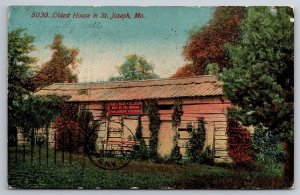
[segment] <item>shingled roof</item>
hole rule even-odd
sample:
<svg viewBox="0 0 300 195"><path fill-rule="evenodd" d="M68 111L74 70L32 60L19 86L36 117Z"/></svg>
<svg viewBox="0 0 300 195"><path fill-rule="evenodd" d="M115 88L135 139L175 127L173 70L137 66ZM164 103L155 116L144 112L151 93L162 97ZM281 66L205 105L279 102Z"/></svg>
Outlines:
<svg viewBox="0 0 300 195"><path fill-rule="evenodd" d="M70 96L69 101L83 102L86 101L108 101L131 100L154 99L167 98L188 97L211 96L222 95L222 83L213 76L204 75L204 76L191 77L187 78L180 78L160 79L136 81L108 82L62 83L56 83L42 89L35 93L35 95L47 95Z"/></svg>

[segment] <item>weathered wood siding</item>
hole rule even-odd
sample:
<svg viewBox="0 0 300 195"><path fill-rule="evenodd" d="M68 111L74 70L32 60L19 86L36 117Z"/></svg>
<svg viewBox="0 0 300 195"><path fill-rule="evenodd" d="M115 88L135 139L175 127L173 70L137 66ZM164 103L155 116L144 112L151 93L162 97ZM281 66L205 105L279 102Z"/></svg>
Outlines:
<svg viewBox="0 0 300 195"><path fill-rule="evenodd" d="M216 163L223 162L231 162L231 158L228 156L227 149L227 138L226 134L227 120L226 115L228 106L230 106L230 102L225 100L220 96L215 96L211 97L187 98L182 98L182 104L183 114L181 118L181 123L177 129L172 129L172 118L173 110L160 110L159 112L160 118L162 122L160 128L158 136L159 141L158 144L158 151L161 156L167 158L170 154L173 144L173 138L177 130L179 134L178 144L183 157L186 157L186 144L189 138L189 132L184 131L189 123L195 128L197 128L197 122L198 118L203 118L205 122L206 132L206 139L204 148L209 147L213 150L214 156L214 160ZM94 119L103 122L99 129L99 142L107 139L107 126L109 125L109 121L120 121L122 116L107 116L105 105L103 102L92 102L94 103L85 104L85 107L93 113ZM149 128L149 119L147 115L141 117L143 132L143 136L147 145L149 142L150 133ZM137 116L126 116L123 120L126 127L128 127L133 134L135 134L137 123ZM158 99L158 105L173 105L174 100L170 99ZM125 136L130 136L129 131L128 130Z"/></svg>
<svg viewBox="0 0 300 195"><path fill-rule="evenodd" d="M230 106L230 102L223 99L220 95L219 97L213 96L215 97L183 98L182 103L183 114L181 118L181 123L178 129L181 130L186 128L188 124L192 124L193 128L197 128L197 122L198 118L203 118L205 122L206 134L206 139L204 148L209 147L213 150L214 154L214 161L218 163L219 162L230 162L232 161L227 152L227 137L226 135L227 119L226 115L227 111L227 107ZM181 152L184 158L186 155L186 144L189 138L189 133L186 131L179 131L179 136L178 143L181 149ZM172 118L173 110L163 110L159 112L161 120L171 123ZM158 103L160 105L170 105L174 103L174 101L169 99L170 100L159 100ZM160 142L158 143L164 142L169 139L167 136L159 137ZM171 128L168 135L175 135ZM173 145L172 141L168 144L171 149ZM165 135L166 134L161 133L160 135ZM160 129L161 131L165 129ZM167 143L162 143L165 145Z"/></svg>

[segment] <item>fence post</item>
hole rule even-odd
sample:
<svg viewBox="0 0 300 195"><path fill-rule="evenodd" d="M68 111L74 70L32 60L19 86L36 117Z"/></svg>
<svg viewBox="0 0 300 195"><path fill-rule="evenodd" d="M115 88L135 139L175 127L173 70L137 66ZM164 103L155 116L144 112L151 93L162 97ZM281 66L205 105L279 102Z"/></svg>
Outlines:
<svg viewBox="0 0 300 195"><path fill-rule="evenodd" d="M72 141L71 132L69 129L68 133L69 137L69 164L71 164L72 158Z"/></svg>
<svg viewBox="0 0 300 195"><path fill-rule="evenodd" d="M17 164L18 162L18 141L16 141L15 154L15 160Z"/></svg>
<svg viewBox="0 0 300 195"><path fill-rule="evenodd" d="M64 163L64 145L65 147L64 139L64 135L62 135L62 163Z"/></svg>
<svg viewBox="0 0 300 195"><path fill-rule="evenodd" d="M23 144L23 162L24 164L26 160L25 159L25 151L26 153L25 146L26 148L25 143L25 141Z"/></svg>
<svg viewBox="0 0 300 195"><path fill-rule="evenodd" d="M79 142L80 144L80 134L79 136L80 132L78 132L77 137L75 150L77 151L77 156L79 156L79 152L81 152L79 150L80 146Z"/></svg>
<svg viewBox="0 0 300 195"><path fill-rule="evenodd" d="M56 165L57 161L57 152L56 154L57 147L56 142L57 140L56 131L54 131L54 162Z"/></svg>
<svg viewBox="0 0 300 195"><path fill-rule="evenodd" d="M39 152L38 150L39 156L39 164L41 164L41 150L42 144L40 140L39 143Z"/></svg>
<svg viewBox="0 0 300 195"><path fill-rule="evenodd" d="M34 132L33 134L34 129L32 129L31 136L31 152L30 150L31 154L31 163L33 163L33 156L34 142Z"/></svg>
<svg viewBox="0 0 300 195"><path fill-rule="evenodd" d="M46 162L48 166L49 154L49 135L48 124L46 127Z"/></svg>

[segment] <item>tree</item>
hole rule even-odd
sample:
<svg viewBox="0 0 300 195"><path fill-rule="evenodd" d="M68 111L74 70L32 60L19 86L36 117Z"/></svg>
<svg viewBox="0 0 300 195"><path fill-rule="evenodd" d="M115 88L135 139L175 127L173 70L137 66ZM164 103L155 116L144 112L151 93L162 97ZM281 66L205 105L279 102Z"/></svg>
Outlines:
<svg viewBox="0 0 300 195"><path fill-rule="evenodd" d="M198 76L200 71L193 63L190 63L186 64L177 69L176 73L171 76L174 78L183 77L187 77L187 76L191 77L194 76Z"/></svg>
<svg viewBox="0 0 300 195"><path fill-rule="evenodd" d="M32 36L25 33L25 29L17 29L8 33L8 135L9 145L16 143L17 133L17 125L16 125L19 120L19 115L17 115L17 112L20 108L22 104L23 98L27 96L29 93L27 82L26 82L29 76L29 66L34 63L36 59L30 56L30 52L34 51L35 47L33 43L35 38Z"/></svg>
<svg viewBox="0 0 300 195"><path fill-rule="evenodd" d="M77 149L84 146L84 133L80 131L79 125L78 122L78 118L79 106L73 103L67 102L65 102L59 106L60 111L60 115L54 120L54 124L53 125L55 128L57 141L57 145L59 149L67 148L70 146L72 146L68 149L71 150Z"/></svg>
<svg viewBox="0 0 300 195"><path fill-rule="evenodd" d="M100 123L97 121L95 121L93 115L90 111L86 110L80 110L79 114L78 115L78 119L79 129L82 134L83 132L84 138L84 142L85 152L95 152L96 148L96 141L98 137L97 130L99 129Z"/></svg>
<svg viewBox="0 0 300 195"><path fill-rule="evenodd" d="M285 180L290 188L293 181L294 124L294 29L294 25L291 21L293 14L292 8L286 7L279 7L271 9L267 7L248 7L247 16L241 26L242 34L240 42L236 46L230 45L226 46L231 63L231 66L223 71L223 75L221 79L224 83L223 87L225 96L234 104L238 106L233 112L244 125L262 125L280 137L282 141L285 141L287 159L285 165Z"/></svg>
<svg viewBox="0 0 300 195"><path fill-rule="evenodd" d="M158 75L154 73L154 68L152 64L148 63L146 59L143 57L133 54L131 55L126 56L126 60L119 68L118 66L119 75L121 76L111 77L108 79L111 81L119 81L138 80L153 79L158 78Z"/></svg>
<svg viewBox="0 0 300 195"><path fill-rule="evenodd" d="M209 75L213 75L217 77L219 76L219 71L220 71L219 67L217 63L210 63L212 64L208 64L205 69L205 74Z"/></svg>
<svg viewBox="0 0 300 195"><path fill-rule="evenodd" d="M190 76L201 75L205 74L206 65L212 63L216 63L221 69L229 64L228 63L224 50L224 44L229 43L235 44L237 42L239 34L239 27L240 23L244 17L245 9L244 7L217 7L214 13L212 20L208 24L208 25L191 31L190 36L184 48L183 55L185 56L186 60L192 63L185 65L179 69L172 77L177 77Z"/></svg>
<svg viewBox="0 0 300 195"><path fill-rule="evenodd" d="M96 132L99 127L100 123L94 120L93 114L87 110L78 108L80 107L75 103L67 102L63 102L60 106L60 115L55 119L54 124L56 131L58 147L61 149L67 149L70 151L79 150L80 148L84 148L85 152L94 152L96 148L97 132Z"/></svg>
<svg viewBox="0 0 300 195"><path fill-rule="evenodd" d="M15 112L18 117L18 121L14 124L22 130L22 133L25 138L30 138L32 145L36 144L35 143L36 135L36 131L40 129L45 129L47 138L48 136L48 129L52 121L58 116L60 112L59 107L63 102L63 98L54 95L50 96L34 96L30 95L23 99L22 103L19 108Z"/></svg>
<svg viewBox="0 0 300 195"><path fill-rule="evenodd" d="M78 49L72 48L71 49L65 46L63 42L63 35L59 34L56 34L53 41L49 46L53 52L50 60L41 66L40 68L34 75L31 79L32 87L32 92L43 87L50 85L54 83L60 83L65 82L69 83L78 81L76 70L77 70L77 64L79 61L78 56L79 52Z"/></svg>

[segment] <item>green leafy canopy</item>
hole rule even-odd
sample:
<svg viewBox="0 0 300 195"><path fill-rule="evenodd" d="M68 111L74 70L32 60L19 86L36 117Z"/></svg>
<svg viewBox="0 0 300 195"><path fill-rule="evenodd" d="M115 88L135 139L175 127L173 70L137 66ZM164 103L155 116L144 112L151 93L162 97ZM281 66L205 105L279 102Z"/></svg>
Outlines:
<svg viewBox="0 0 300 195"><path fill-rule="evenodd" d="M245 125L255 125L262 124L277 134L283 139L293 141L294 107L294 25L290 18L293 18L292 9L288 7L278 7L274 8L264 7L250 7L246 17L241 26L241 31L242 35L240 41L236 46L228 45L226 47L231 63L230 68L224 70L221 79L224 83L223 87L225 95L232 103L239 107L233 111Z"/></svg>
<svg viewBox="0 0 300 195"><path fill-rule="evenodd" d="M126 59L124 63L119 67L118 66L119 75L121 76L110 77L109 80L112 81L119 81L138 80L153 79L158 78L158 75L154 73L154 66L147 61L144 57L139 56L135 54L131 54L131 55L126 56Z"/></svg>

